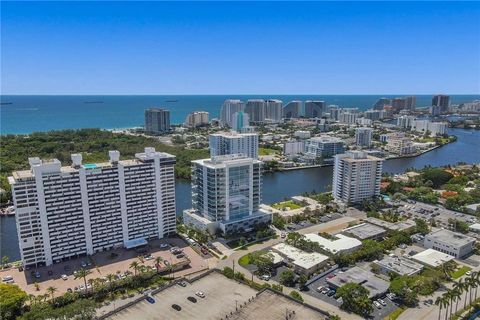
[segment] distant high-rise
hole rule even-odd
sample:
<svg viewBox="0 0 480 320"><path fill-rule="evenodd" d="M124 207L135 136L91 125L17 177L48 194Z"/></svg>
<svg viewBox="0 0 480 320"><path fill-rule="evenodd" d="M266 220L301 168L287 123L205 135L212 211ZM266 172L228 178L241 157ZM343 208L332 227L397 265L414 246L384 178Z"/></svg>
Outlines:
<svg viewBox="0 0 480 320"><path fill-rule="evenodd" d="M232 126L231 124L232 129L238 132L242 132L242 129L249 126L249 115L246 113L242 111L241 111L233 114L232 121Z"/></svg>
<svg viewBox="0 0 480 320"><path fill-rule="evenodd" d="M262 193L262 161L238 155L227 155L206 159L193 161L192 190L192 201L193 209L184 211L183 217L185 225L214 233L219 230L225 234L244 232L259 224L267 224L271 222L271 214L260 208Z"/></svg>
<svg viewBox="0 0 480 320"><path fill-rule="evenodd" d="M152 108L145 110L145 133L153 135L157 135L165 133L170 131L170 111L168 110L157 108Z"/></svg>
<svg viewBox="0 0 480 320"><path fill-rule="evenodd" d="M360 127L362 128L357 128L355 131L356 144L357 146L366 147L370 147L372 144L372 138L373 130L372 128L364 127Z"/></svg>
<svg viewBox="0 0 480 320"><path fill-rule="evenodd" d="M381 98L373 105L373 109L378 110L383 110L385 106L390 105L391 103L391 99L387 98Z"/></svg>
<svg viewBox="0 0 480 320"><path fill-rule="evenodd" d="M225 100L221 108L220 115L220 121L223 126L227 126L232 127L233 113L234 115L237 111L238 112L244 111L245 107L245 105L243 101L236 99L227 99L229 100Z"/></svg>
<svg viewBox="0 0 480 320"><path fill-rule="evenodd" d="M445 112L448 111L448 108L450 104L450 96L446 95L434 95L432 99L432 106L440 106L441 108L441 112Z"/></svg>
<svg viewBox="0 0 480 320"><path fill-rule="evenodd" d="M395 98L391 100L391 105L393 109L396 112L400 112L398 111L403 110L406 108L407 104L407 99L405 98Z"/></svg>
<svg viewBox="0 0 480 320"><path fill-rule="evenodd" d="M209 113L204 111L196 111L187 115L184 125L188 127L194 128L197 127L207 125L209 122Z"/></svg>
<svg viewBox="0 0 480 320"><path fill-rule="evenodd" d="M409 110L415 110L416 106L416 97L414 96L410 96L406 97L406 109Z"/></svg>
<svg viewBox="0 0 480 320"><path fill-rule="evenodd" d="M382 171L382 166L383 160L372 156L368 156L365 152L359 151L349 151L344 154L336 155L335 157L333 177L333 195L334 199L347 203L359 203L367 199L380 195L380 186Z"/></svg>
<svg viewBox="0 0 480 320"><path fill-rule="evenodd" d="M245 111L249 116L250 121L254 123L263 123L265 120L265 101L262 99L250 99L252 100L248 100L246 104Z"/></svg>
<svg viewBox="0 0 480 320"><path fill-rule="evenodd" d="M253 133L222 132L224 133L215 133L210 135L209 138L210 153L211 157L234 154L242 154L254 159L258 159L258 134Z"/></svg>
<svg viewBox="0 0 480 320"><path fill-rule="evenodd" d="M302 101L291 101L283 107L283 118L288 119L294 118L298 118L301 115Z"/></svg>
<svg viewBox="0 0 480 320"><path fill-rule="evenodd" d="M272 100L266 100L265 103L265 120L266 122L275 123L281 122L282 118L282 112L283 102L280 100L270 99Z"/></svg>
<svg viewBox="0 0 480 320"><path fill-rule="evenodd" d="M318 118L322 117L322 116L325 111L326 106L324 101L313 101L307 100L309 101L305 101L305 109L304 116L307 118Z"/></svg>

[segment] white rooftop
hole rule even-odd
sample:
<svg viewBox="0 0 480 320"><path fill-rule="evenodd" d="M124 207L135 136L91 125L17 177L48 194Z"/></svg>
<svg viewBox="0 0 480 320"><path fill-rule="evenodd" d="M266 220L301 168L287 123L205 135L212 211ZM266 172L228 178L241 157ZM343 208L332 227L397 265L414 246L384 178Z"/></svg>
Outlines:
<svg viewBox="0 0 480 320"><path fill-rule="evenodd" d="M433 249L428 249L426 250L421 252L411 257L414 260L429 266L436 267L443 265L444 263L454 259L454 257L450 255L441 252Z"/></svg>
<svg viewBox="0 0 480 320"><path fill-rule="evenodd" d="M326 250L333 254L343 251L350 250L361 246L362 242L356 238L350 237L340 234L333 236L337 239L331 240L323 237L316 234L305 234L306 239L311 241L316 242Z"/></svg>
<svg viewBox="0 0 480 320"><path fill-rule="evenodd" d="M469 229L479 232L477 231L480 231L480 223L476 223L471 225L470 224Z"/></svg>
<svg viewBox="0 0 480 320"><path fill-rule="evenodd" d="M276 251L285 256L290 260L292 260L292 263L304 269L310 269L316 266L329 259L327 256L317 253L308 253L290 245L284 243L280 243L272 247Z"/></svg>

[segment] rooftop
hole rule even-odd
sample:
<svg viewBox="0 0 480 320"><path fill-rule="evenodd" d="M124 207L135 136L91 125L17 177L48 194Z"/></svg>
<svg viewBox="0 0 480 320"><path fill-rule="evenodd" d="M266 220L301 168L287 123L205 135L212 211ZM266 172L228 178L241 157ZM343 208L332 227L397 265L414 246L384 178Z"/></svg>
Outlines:
<svg viewBox="0 0 480 320"><path fill-rule="evenodd" d="M339 273L331 279L327 279L327 283L335 286L336 287L340 287L350 282L360 284L369 291L369 298L371 298L384 293L388 290L389 286L389 282L381 279L371 272L360 268L361 267L354 267L342 273Z"/></svg>
<svg viewBox="0 0 480 320"><path fill-rule="evenodd" d="M444 229L440 229L440 230L433 232L429 233L431 234L426 235L426 239L428 238L429 239L448 243L453 246L457 248L476 241L475 238L458 233L448 230Z"/></svg>
<svg viewBox="0 0 480 320"><path fill-rule="evenodd" d="M437 267L448 261L452 260L455 258L453 256L443 253L433 249L427 249L411 257L414 260L426 265L433 267Z"/></svg>
<svg viewBox="0 0 480 320"><path fill-rule="evenodd" d="M343 233L347 233L361 240L377 237L383 235L386 231L386 230L380 227L367 223L363 223L343 230Z"/></svg>
<svg viewBox="0 0 480 320"><path fill-rule="evenodd" d="M388 271L396 273L400 275L405 275L410 276L418 273L423 269L423 265L409 259L401 257L392 257L388 256L383 259L375 262L375 263L383 268L388 270Z"/></svg>
<svg viewBox="0 0 480 320"><path fill-rule="evenodd" d="M225 319L227 314L229 319L254 319L271 320L283 318L286 310L295 314L295 319L326 319L326 313L308 305L300 303L279 293L269 290L258 292L250 287L225 277L216 271L201 276L184 287L174 285L154 294L155 303L152 304L143 300L107 318L119 320L142 319L142 320L181 319L201 320L208 319ZM205 298L200 298L195 295L196 291L201 291L205 294ZM181 309L177 311L171 307L176 303ZM188 300L189 296L195 298L195 303Z"/></svg>
<svg viewBox="0 0 480 320"><path fill-rule="evenodd" d="M416 226L416 225L415 221L408 219L410 220L399 221L394 223L386 221L377 218L371 217L369 217L364 219L364 221L387 229L390 230L402 231Z"/></svg>
<svg viewBox="0 0 480 320"><path fill-rule="evenodd" d="M247 157L246 155L240 154L233 154L229 155L225 155L217 156L210 158L191 161L195 163L212 168L223 168L227 166L227 164L238 164L236 165L255 163L261 163L261 161L251 158Z"/></svg>
<svg viewBox="0 0 480 320"><path fill-rule="evenodd" d="M285 256L290 260L292 260L292 263L304 269L309 269L316 266L329 259L330 258L319 253L308 253L290 245L284 243L280 243L272 247L276 251Z"/></svg>
<svg viewBox="0 0 480 320"><path fill-rule="evenodd" d="M306 239L311 241L316 242L326 250L333 254L343 251L347 251L359 247L363 244L360 240L340 234L332 236L336 238L333 240L325 238L316 234L305 234Z"/></svg>
<svg viewBox="0 0 480 320"><path fill-rule="evenodd" d="M480 223L476 223L469 226L469 228L470 230L477 231L477 232L480 231Z"/></svg>

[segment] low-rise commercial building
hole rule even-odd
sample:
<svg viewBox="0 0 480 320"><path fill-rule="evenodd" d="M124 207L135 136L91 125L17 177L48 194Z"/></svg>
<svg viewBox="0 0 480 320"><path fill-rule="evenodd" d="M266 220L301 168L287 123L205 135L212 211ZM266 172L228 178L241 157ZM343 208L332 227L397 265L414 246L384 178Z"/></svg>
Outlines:
<svg viewBox="0 0 480 320"><path fill-rule="evenodd" d="M453 260L454 258L452 255L446 254L436 250L432 249L428 249L412 256L411 259L416 261L424 265L431 267L438 267L449 261Z"/></svg>
<svg viewBox="0 0 480 320"><path fill-rule="evenodd" d="M424 241L424 246L427 248L431 248L436 250L453 256L456 258L461 258L471 253L474 247L476 240L472 237L471 237L445 229L441 229L426 235Z"/></svg>
<svg viewBox="0 0 480 320"><path fill-rule="evenodd" d="M293 156L304 153L305 147L305 142L303 141L288 141L284 143L284 148L283 152L285 156Z"/></svg>
<svg viewBox="0 0 480 320"><path fill-rule="evenodd" d="M386 221L377 218L371 217L369 217L364 219L364 221L384 228L388 230L397 231L409 231L413 230L416 226L416 225L415 221L408 219L409 220L399 221L394 223Z"/></svg>
<svg viewBox="0 0 480 320"><path fill-rule="evenodd" d="M373 262L379 268L379 272L383 274L388 276L392 273L402 276L412 276L420 273L424 266L421 264L406 258L394 256L387 256L381 260L377 260Z"/></svg>
<svg viewBox="0 0 480 320"><path fill-rule="evenodd" d="M371 272L363 269L359 267L354 267L329 279L327 279L327 283L333 287L338 288L348 283L355 283L361 285L368 290L369 294L368 295L369 298L373 298L384 295L388 290L389 286L389 282L379 278Z"/></svg>
<svg viewBox="0 0 480 320"><path fill-rule="evenodd" d="M333 235L331 239L328 239L316 234L305 234L306 239L319 244L325 250L334 255L344 253L349 253L357 250L362 246L362 242L358 239L346 236L341 234Z"/></svg>
<svg viewBox="0 0 480 320"><path fill-rule="evenodd" d="M350 235L360 240L373 239L380 239L384 237L386 233L386 230L378 226L367 223L363 223L358 225L342 230L344 231L341 232L347 235Z"/></svg>
<svg viewBox="0 0 480 320"><path fill-rule="evenodd" d="M316 252L308 253L299 249L295 247L284 243L280 243L272 247L272 251L273 250L277 252L288 260L288 264L292 266L295 272L299 274L311 275L327 262L329 259L329 257Z"/></svg>

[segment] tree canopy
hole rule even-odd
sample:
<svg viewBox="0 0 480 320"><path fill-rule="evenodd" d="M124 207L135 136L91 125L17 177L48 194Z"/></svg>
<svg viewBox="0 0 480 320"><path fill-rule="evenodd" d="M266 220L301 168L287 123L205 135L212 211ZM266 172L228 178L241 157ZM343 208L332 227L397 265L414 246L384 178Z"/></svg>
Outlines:
<svg viewBox="0 0 480 320"><path fill-rule="evenodd" d="M365 317L369 316L373 310L371 301L368 297L369 293L367 289L360 285L355 283L348 283L337 289L337 295L342 298L343 302L341 307L349 311L356 313Z"/></svg>
<svg viewBox="0 0 480 320"><path fill-rule="evenodd" d="M20 315L22 307L24 303L27 298L27 294L21 289L16 285L10 284L0 283L0 319L6 319L4 320L12 319L16 319L18 315Z"/></svg>

